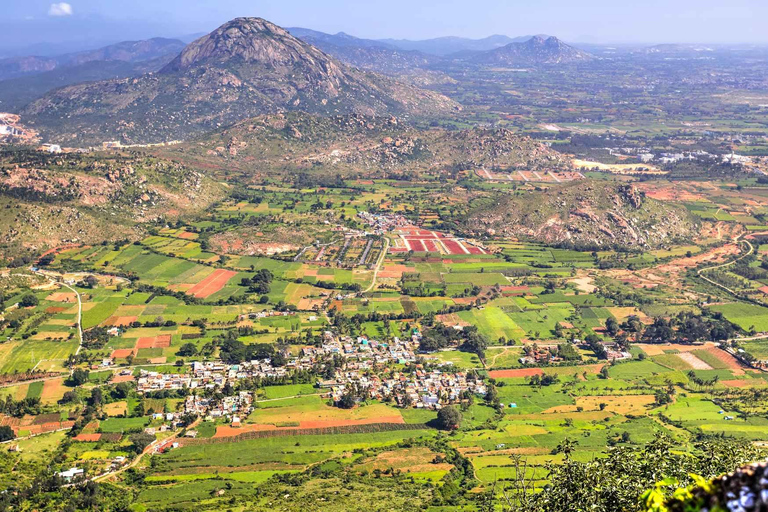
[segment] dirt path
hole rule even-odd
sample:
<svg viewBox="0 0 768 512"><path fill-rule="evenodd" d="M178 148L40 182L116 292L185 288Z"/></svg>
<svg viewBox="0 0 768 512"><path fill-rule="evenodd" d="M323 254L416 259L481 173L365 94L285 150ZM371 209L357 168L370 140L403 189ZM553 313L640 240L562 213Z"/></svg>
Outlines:
<svg viewBox="0 0 768 512"><path fill-rule="evenodd" d="M730 266L749 256L754 252L754 248L748 240L742 240L743 235L741 235L736 239L737 243L745 242L749 248L747 252L743 254L739 257L728 262L718 265L698 270L697 274L700 278L717 287L737 297L738 293L731 289L704 276L703 273L706 272L723 268Z"/></svg>
<svg viewBox="0 0 768 512"><path fill-rule="evenodd" d="M181 429L165 439L157 439L149 445L128 464L114 471L99 475L91 479L95 482L98 482L113 478L118 475L131 468L136 467L145 455L154 453L157 446L161 444L165 444L177 438L181 432L185 430L194 429L202 420L202 418L198 418L194 422L184 429Z"/></svg>
<svg viewBox="0 0 768 512"><path fill-rule="evenodd" d="M372 281L369 287L360 293L363 294L367 293L373 290L375 287L378 273L386 257L387 252L389 248L390 243L389 238L384 238L384 246L377 262L374 272Z"/></svg>
<svg viewBox="0 0 768 512"><path fill-rule="evenodd" d="M82 303L81 296L77 290L67 284L62 282L61 285L67 288L75 294L77 298L78 305L77 322L77 326L79 338L79 344L75 354L77 356L83 347L84 338L83 334L82 325Z"/></svg>

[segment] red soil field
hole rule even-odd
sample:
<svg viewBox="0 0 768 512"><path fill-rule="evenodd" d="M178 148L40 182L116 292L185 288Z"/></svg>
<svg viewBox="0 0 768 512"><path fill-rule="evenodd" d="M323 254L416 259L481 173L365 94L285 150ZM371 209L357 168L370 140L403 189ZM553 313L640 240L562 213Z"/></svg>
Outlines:
<svg viewBox="0 0 768 512"><path fill-rule="evenodd" d="M727 365L728 369L735 370L741 370L743 373L743 368L736 358L724 351L713 346L710 345L706 347L706 350L716 357L725 364Z"/></svg>
<svg viewBox="0 0 768 512"><path fill-rule="evenodd" d="M125 358L134 353L134 349L117 349L112 352L111 357L114 359L121 358Z"/></svg>
<svg viewBox="0 0 768 512"><path fill-rule="evenodd" d="M112 383L129 382L133 382L136 378L132 375L115 375L111 381Z"/></svg>
<svg viewBox="0 0 768 512"><path fill-rule="evenodd" d="M435 240L426 240L423 242L428 252L440 252L438 248L437 244Z"/></svg>
<svg viewBox="0 0 768 512"><path fill-rule="evenodd" d="M420 240L416 239L407 239L408 243L413 251L418 252L426 252L424 245Z"/></svg>
<svg viewBox="0 0 768 512"><path fill-rule="evenodd" d="M447 240L443 240L443 243L451 255L452 254L465 254L465 253L461 245L457 241L453 240L449 240L445 239Z"/></svg>
<svg viewBox="0 0 768 512"><path fill-rule="evenodd" d="M214 438L229 437L236 436L245 432L254 431L285 430L293 430L313 428L324 428L385 423L392 423L403 424L405 422L401 415L395 416L383 416L375 418L356 420L316 421L303 421L299 422L299 426L289 427L278 427L268 424L250 424L239 427L221 426L217 427Z"/></svg>
<svg viewBox="0 0 768 512"><path fill-rule="evenodd" d="M92 434L79 434L72 439L77 442L98 442L101 438L101 434L97 433Z"/></svg>
<svg viewBox="0 0 768 512"><path fill-rule="evenodd" d="M135 350L146 348L165 348L170 346L171 342L171 335L161 335L154 337L149 337L139 338L136 343Z"/></svg>
<svg viewBox="0 0 768 512"><path fill-rule="evenodd" d="M751 381L745 380L739 380L735 379L733 380L725 380L720 382L728 387L735 388L751 387Z"/></svg>
<svg viewBox="0 0 768 512"><path fill-rule="evenodd" d="M218 269L200 282L188 290L187 293L198 298L206 298L222 289L230 279L238 273L231 271L222 269Z"/></svg>
<svg viewBox="0 0 768 512"><path fill-rule="evenodd" d="M543 372L541 368L522 368L518 369L498 370L487 372L491 378L514 378L529 377L535 375L543 375Z"/></svg>
<svg viewBox="0 0 768 512"><path fill-rule="evenodd" d="M135 350L147 348L152 348L154 343L154 337L147 337L145 338L139 338L136 343L135 348Z"/></svg>

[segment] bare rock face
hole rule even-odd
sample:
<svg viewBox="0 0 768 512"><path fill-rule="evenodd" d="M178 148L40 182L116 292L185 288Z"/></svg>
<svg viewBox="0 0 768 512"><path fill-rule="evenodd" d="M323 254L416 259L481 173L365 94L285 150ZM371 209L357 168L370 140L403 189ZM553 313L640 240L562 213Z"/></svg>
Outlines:
<svg viewBox="0 0 768 512"><path fill-rule="evenodd" d="M134 78L80 84L55 90L24 108L23 117L31 119L49 140L60 140L72 145L118 139L125 143L144 143L186 139L201 133L218 129L259 114L272 114L287 110L299 110L325 115L360 113L366 115L411 114L422 115L443 114L459 106L442 95L397 82L393 79L348 67L313 46L294 37L282 28L260 18L237 18L190 44L172 61L159 72Z"/></svg>

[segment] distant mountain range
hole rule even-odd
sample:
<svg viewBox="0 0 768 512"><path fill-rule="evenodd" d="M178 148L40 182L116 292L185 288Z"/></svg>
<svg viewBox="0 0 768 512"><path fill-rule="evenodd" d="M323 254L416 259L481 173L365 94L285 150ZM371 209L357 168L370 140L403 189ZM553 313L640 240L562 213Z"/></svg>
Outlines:
<svg viewBox="0 0 768 512"><path fill-rule="evenodd" d="M414 50L403 50L393 45L374 40L357 38L341 32L333 35L302 28L293 28L289 30L293 35L335 57L353 66L383 73L396 75L420 68L425 68L442 60L438 56Z"/></svg>
<svg viewBox="0 0 768 512"><path fill-rule="evenodd" d="M70 145L92 144L115 138L127 143L142 143L181 139L229 125L239 120L256 115L287 110L301 110L326 115L357 113L372 115L403 114L422 115L445 114L459 106L442 95L404 84L383 76L349 67L270 22L259 18L237 18L190 44L159 72L130 78L78 84L54 90L22 109L20 114L47 138Z"/></svg>
<svg viewBox="0 0 768 512"><path fill-rule="evenodd" d="M478 52L487 51L502 47L512 43L524 42L535 36L526 36L511 38L504 35L493 35L488 37L480 39L472 39L450 36L424 40L406 40L386 39L379 41L403 50L414 50L441 56L448 56L455 53L469 51Z"/></svg>
<svg viewBox="0 0 768 512"><path fill-rule="evenodd" d="M94 61L116 61L132 63L151 60L170 54L176 54L184 48L184 42L174 39L154 38L146 40L122 42L94 50L72 53L49 57L34 56L14 57L0 60L0 80L4 80L32 74L42 73L64 67L75 66Z"/></svg>
<svg viewBox="0 0 768 512"><path fill-rule="evenodd" d="M568 45L557 38L538 35L514 38L498 35L476 40L457 37L447 37L420 41L398 40L391 39L381 40L362 39L344 33L328 34L304 28L290 28L292 34L345 62L354 66L383 73L397 75L419 69L430 69L442 63L457 61L488 65L515 65L528 66L550 64L562 64L591 60L594 56Z"/></svg>

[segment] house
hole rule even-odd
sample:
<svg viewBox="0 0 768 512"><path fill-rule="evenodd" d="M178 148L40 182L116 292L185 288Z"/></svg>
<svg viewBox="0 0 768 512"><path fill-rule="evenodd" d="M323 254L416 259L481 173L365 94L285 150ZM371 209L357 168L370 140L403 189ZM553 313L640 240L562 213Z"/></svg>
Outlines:
<svg viewBox="0 0 768 512"><path fill-rule="evenodd" d="M58 476L68 482L72 482L74 480L79 479L84 477L84 470L77 468L71 468L71 469L64 471L58 473Z"/></svg>

